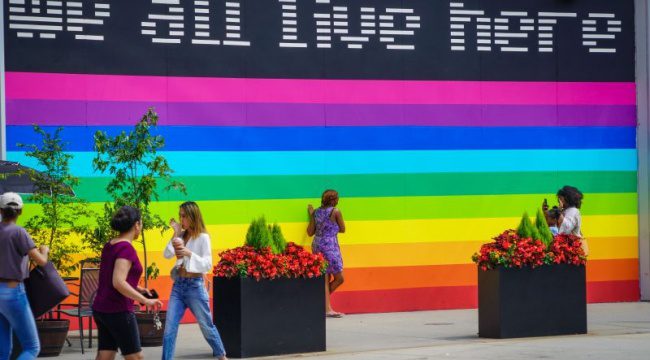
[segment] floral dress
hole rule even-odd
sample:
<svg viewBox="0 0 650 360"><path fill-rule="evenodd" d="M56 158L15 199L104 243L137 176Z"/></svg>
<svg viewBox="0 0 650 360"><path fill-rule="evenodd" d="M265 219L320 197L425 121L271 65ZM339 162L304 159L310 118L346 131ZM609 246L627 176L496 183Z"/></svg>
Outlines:
<svg viewBox="0 0 650 360"><path fill-rule="evenodd" d="M315 210L314 214L315 228L315 236L312 245L313 253L322 253L329 264L327 271L328 274L336 274L342 272L343 268L343 264L342 257L338 241L337 235L339 231L339 227L337 223L331 220L331 215L334 208L332 207L322 208L322 207Z"/></svg>

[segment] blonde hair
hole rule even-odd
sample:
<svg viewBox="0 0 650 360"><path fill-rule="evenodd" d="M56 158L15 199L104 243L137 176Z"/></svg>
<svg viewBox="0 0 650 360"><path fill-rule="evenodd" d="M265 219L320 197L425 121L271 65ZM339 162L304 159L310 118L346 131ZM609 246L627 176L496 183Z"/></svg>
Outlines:
<svg viewBox="0 0 650 360"><path fill-rule="evenodd" d="M186 234L187 240L195 238L202 233L207 233L207 229L206 227L200 210L198 204L192 201L188 201L180 205L180 209L181 209L185 212L185 216L189 219L190 224L188 229L186 229Z"/></svg>

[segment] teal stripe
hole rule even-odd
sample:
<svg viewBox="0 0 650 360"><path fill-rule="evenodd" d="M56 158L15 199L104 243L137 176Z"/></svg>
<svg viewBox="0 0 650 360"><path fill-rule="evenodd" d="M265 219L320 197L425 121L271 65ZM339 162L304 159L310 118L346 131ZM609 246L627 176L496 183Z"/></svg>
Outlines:
<svg viewBox="0 0 650 360"><path fill-rule="evenodd" d="M631 149L599 150L497 150L467 151L316 151L268 152L161 152L167 159L171 167L177 176L230 176L269 175L308 175L418 173L445 173L456 172L471 173L494 172L575 171L635 171L637 167L636 150ZM102 176L92 170L92 158L96 155L91 152L76 152L71 163L72 172L77 176L84 177ZM36 166L35 160L25 156L23 152L9 152L8 158L32 167Z"/></svg>

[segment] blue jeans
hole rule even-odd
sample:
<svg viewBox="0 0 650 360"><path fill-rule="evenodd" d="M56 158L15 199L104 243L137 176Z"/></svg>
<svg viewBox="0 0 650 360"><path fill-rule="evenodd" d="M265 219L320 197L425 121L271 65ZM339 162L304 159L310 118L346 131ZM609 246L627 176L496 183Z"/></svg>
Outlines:
<svg viewBox="0 0 650 360"><path fill-rule="evenodd" d="M213 323L209 303L209 297L205 287L203 278L177 278L173 286L170 297L166 316L162 358L164 360L170 360L174 358L175 345L180 321L188 307L197 320L203 335L206 340L211 347L213 352L213 356L217 357L225 355L224 347L220 336L216 327Z"/></svg>
<svg viewBox="0 0 650 360"><path fill-rule="evenodd" d="M40 345L35 321L26 295L24 285L21 283L13 289L6 283L0 283L0 360L5 360L9 359L12 349L12 331L16 334L23 350L17 360L34 359L38 356L40 350Z"/></svg>

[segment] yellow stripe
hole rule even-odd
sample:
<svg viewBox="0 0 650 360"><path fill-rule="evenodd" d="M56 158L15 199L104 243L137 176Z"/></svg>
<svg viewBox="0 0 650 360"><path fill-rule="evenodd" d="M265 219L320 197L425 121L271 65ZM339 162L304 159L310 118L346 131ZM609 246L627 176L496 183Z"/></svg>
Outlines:
<svg viewBox="0 0 650 360"><path fill-rule="evenodd" d="M505 229L514 228L518 225L519 218L482 218L478 219L438 219L416 220L368 221L351 221L346 223L347 233L339 235L340 245L378 244L393 243L417 243L450 242L475 240L488 241ZM598 216L584 216L583 221L583 234L587 237L638 237L637 215L600 215ZM207 227L219 247L228 248L242 245L248 225L212 225ZM308 244L312 241L306 236L306 223L281 223L282 229L287 240L303 244ZM151 249L161 249L159 246Z"/></svg>
<svg viewBox="0 0 650 360"><path fill-rule="evenodd" d="M638 258L639 254L638 243L638 237L622 237L620 238L591 238L587 239L590 253L589 255L589 259L615 259Z"/></svg>
<svg viewBox="0 0 650 360"><path fill-rule="evenodd" d="M339 241L341 245L433 243L440 242L446 243L476 241L482 243L486 242L506 229L516 227L520 218L479 218L477 219L438 219L416 220L366 221L351 221L346 223L347 230L346 234L339 234ZM638 237L637 215L599 215L583 217L583 233L586 238L607 237ZM226 225L209 225L208 230L212 237L213 247L224 249L240 246L244 243L245 236L248 226L244 224L228 224ZM295 222L293 223L280 223L283 232L287 240L303 245L311 245L311 239L306 234L306 223ZM171 230L162 235L158 231L147 231L146 236L148 249L154 251L162 251L167 243L171 235Z"/></svg>
<svg viewBox="0 0 650 360"><path fill-rule="evenodd" d="M355 245L342 246L342 251L345 267L360 267L411 266L464 264L471 263L471 255L479 250L481 245L488 241L480 241L476 242L468 242L401 244ZM621 259L638 258L638 237L620 237L618 238L594 238L588 239L590 250L589 259L599 260L606 259Z"/></svg>

